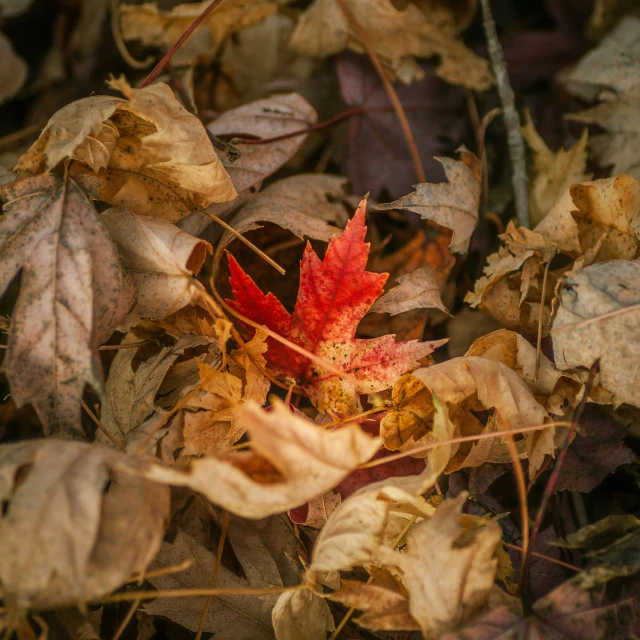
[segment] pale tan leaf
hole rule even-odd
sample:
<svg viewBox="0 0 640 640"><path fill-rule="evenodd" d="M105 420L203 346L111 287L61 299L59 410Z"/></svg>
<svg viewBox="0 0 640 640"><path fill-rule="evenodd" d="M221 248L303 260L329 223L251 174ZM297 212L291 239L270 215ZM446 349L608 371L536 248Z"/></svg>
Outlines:
<svg viewBox="0 0 640 640"><path fill-rule="evenodd" d="M205 208L214 203L228 202L238 196L230 178L215 152L204 127L198 118L183 107L166 84L158 83L139 89L131 88L123 79L110 81L111 87L120 91L129 99L112 115L111 120L120 133L101 183L101 199L114 205L127 208L137 214L151 215L173 222L178 221L197 208Z"/></svg>
<svg viewBox="0 0 640 640"><path fill-rule="evenodd" d="M198 274L205 260L207 253L213 251L210 244L183 231L173 224L157 218L137 215L125 209L111 207L101 217L118 247L123 261L134 280L138 294L136 305L121 323L119 330L128 330L141 318L161 320L199 299L203 288L194 276Z"/></svg>
<svg viewBox="0 0 640 640"><path fill-rule="evenodd" d="M403 582L409 594L409 607L411 614L419 624L425 638L436 638L445 631L450 630L468 619L485 605L496 575L497 563L495 556L496 547L500 543L502 532L497 523L489 523L475 531L475 535L463 545L457 542L463 532L461 521L461 510L467 496L464 492L456 498L444 501L438 508L434 516L414 525L407 534L407 547L405 552L399 553L385 547L379 548L379 560L400 570Z"/></svg>
<svg viewBox="0 0 640 640"><path fill-rule="evenodd" d="M11 42L4 33L0 32L0 104L9 100L15 96L23 86L27 79L28 73L28 67L24 59L16 53Z"/></svg>
<svg viewBox="0 0 640 640"><path fill-rule="evenodd" d="M579 271L567 273L559 293L559 300L551 330L556 364L560 369L570 369L576 367L589 367L600 358L600 381L603 387L612 393L617 403L625 402L640 407L640 261L610 261L589 266Z"/></svg>
<svg viewBox="0 0 640 640"><path fill-rule="evenodd" d="M435 308L449 314L441 299L441 289L435 269L428 264L410 273L397 278L398 284L375 301L370 311L377 313L389 313L393 315L420 308Z"/></svg>
<svg viewBox="0 0 640 640"><path fill-rule="evenodd" d="M306 526L321 529L326 523L329 517L341 502L341 494L331 491L319 496L315 497L308 502L308 510L306 520L300 523Z"/></svg>
<svg viewBox="0 0 640 640"><path fill-rule="evenodd" d="M274 635L271 625L271 612L278 596L216 596L212 600L203 630L215 634L216 640L274 640ZM159 590L209 587L216 559L215 555L179 529L172 543L164 542L157 556L150 566L150 570L172 567L189 560L194 563L184 571L149 578L150 582ZM197 631L207 597L191 597L179 600L159 598L144 605L143 609L147 614L164 616L192 631ZM264 577L250 572L247 579L238 577L222 563L218 571L216 583L217 588L242 589L274 587L283 586L277 571ZM235 553L243 568L251 569L251 565L242 554ZM259 552L268 556L268 550L263 546Z"/></svg>
<svg viewBox="0 0 640 640"><path fill-rule="evenodd" d="M450 83L463 85L471 89L485 91L494 82L487 61L479 57L465 46L463 42L429 21L430 12L423 12L413 4L406 5L401 9L396 8L391 0L347 0L346 5L373 45L377 54L403 81L410 82L421 74L412 56L424 58L440 56L440 64L436 69L436 74ZM316 0L302 15L290 40L290 45L296 52L315 57L326 57L340 52L348 47L362 52L362 45L350 28L349 23L336 0Z"/></svg>
<svg viewBox="0 0 640 640"><path fill-rule="evenodd" d="M471 236L478 222L481 187L481 163L472 152L465 150L460 153L461 161L448 158L437 158L443 166L449 183L423 183L415 186L416 191L393 202L374 206L378 210L401 208L417 213L423 218L432 220L453 231L450 250L456 253L465 253L468 249Z"/></svg>
<svg viewBox="0 0 640 640"><path fill-rule="evenodd" d="M137 475L136 460L98 445L54 440L31 440L0 447L0 500L4 506L0 521L0 578L5 606L19 615L29 609L42 610L78 605L102 597L129 580L134 573L143 572L160 547L169 516L169 493L166 487L148 481Z"/></svg>
<svg viewBox="0 0 640 640"><path fill-rule="evenodd" d="M193 460L182 470L151 465L146 472L148 478L178 486L187 486L202 493L211 501L238 515L249 518L259 518L291 509L334 487L357 466L371 458L379 447L379 439L370 437L355 424L350 424L334 431L328 431L292 414L283 405L276 405L266 412L252 402L246 402L237 408L236 418L243 421L251 438L252 452L240 452L222 456L209 456Z"/></svg>
<svg viewBox="0 0 640 640"><path fill-rule="evenodd" d="M272 613L272 622L277 640L326 640L327 633L335 629L334 621L326 601L308 590L286 592L280 595Z"/></svg>
<svg viewBox="0 0 640 640"><path fill-rule="evenodd" d="M13 311L8 346L3 366L10 383L12 394L18 404L33 403L47 434L84 437L80 419L80 402L87 383L100 393L102 388L101 368L97 347L105 341L133 303L133 284L121 265L117 249L90 200L90 182L47 174L21 180L1 187L0 196L6 204L0 226L0 291L4 292L17 272L22 267L20 295Z"/></svg>

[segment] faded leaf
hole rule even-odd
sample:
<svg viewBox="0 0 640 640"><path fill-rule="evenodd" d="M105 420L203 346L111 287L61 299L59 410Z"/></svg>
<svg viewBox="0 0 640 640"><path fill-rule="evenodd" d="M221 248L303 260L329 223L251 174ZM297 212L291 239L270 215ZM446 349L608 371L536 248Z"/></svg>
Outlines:
<svg viewBox="0 0 640 640"><path fill-rule="evenodd" d="M12 17L26 12L32 4L33 0L0 0L0 7L3 17Z"/></svg>
<svg viewBox="0 0 640 640"><path fill-rule="evenodd" d="M15 616L27 611L75 606L104 596L128 581L133 574L143 572L160 547L169 515L169 493L167 488L144 479L137 472L134 460L99 445L55 440L32 440L0 447L0 500L4 506L0 522L0 577L5 605Z"/></svg>
<svg viewBox="0 0 640 640"><path fill-rule="evenodd" d="M220 456L210 456L192 460L184 470L164 468L158 465L150 466L147 472L147 478L179 486L187 486L204 494L209 500L238 515L249 518L260 518L291 509L334 487L356 466L368 460L378 450L379 440L365 435L357 425L351 424L334 431L328 431L292 414L283 406L277 404L268 411L262 410L255 403L247 402L237 408L237 418L243 422L251 438L252 452L241 452Z"/></svg>
<svg viewBox="0 0 640 640"><path fill-rule="evenodd" d="M28 67L23 58L16 53L11 42L4 33L0 32L0 58L1 62L0 69L0 104L13 98L20 90L26 82L28 74ZM3 16L6 13L2 11Z"/></svg>
<svg viewBox="0 0 640 640"><path fill-rule="evenodd" d="M280 595L272 613L272 620L277 640L326 640L327 632L332 632L335 628L334 621L326 601L308 590L286 592Z"/></svg>
<svg viewBox="0 0 640 640"><path fill-rule="evenodd" d="M475 531L475 535L463 544L456 543L463 532L461 521L461 510L467 496L463 492L458 498L444 501L438 508L434 516L414 525L407 534L407 549L403 554L382 547L379 551L379 557L384 563L398 568L402 575L402 580L409 594L409 611L419 624L425 638L437 638L445 631L455 628L485 606L489 593L493 586L497 565L494 553L503 533L497 523L488 523Z"/></svg>
<svg viewBox="0 0 640 640"><path fill-rule="evenodd" d="M401 208L417 213L423 218L431 220L453 231L450 249L456 253L467 253L471 236L478 222L478 212L481 189L481 163L471 151L463 150L460 155L461 161L448 158L439 158L449 181L448 183L423 183L415 186L416 191L396 201L374 206L378 210Z"/></svg>
<svg viewBox="0 0 640 640"><path fill-rule="evenodd" d="M273 640L274 636L271 626L271 611L278 596L223 596L213 596L203 631L215 634L216 640ZM149 578L155 588L161 590L209 587L216 559L215 555L179 529L172 543L164 542L158 555L150 566L150 570L176 566L190 559L194 563L188 568L180 572ZM165 616L192 631L197 631L207 597L191 597L179 600L160 598L144 605L144 611L148 614ZM252 566L240 552L237 557L246 574L248 579L238 577L223 564L218 568L216 588L244 589L282 586L282 582L275 568L264 576L251 571ZM263 546L262 553L269 555Z"/></svg>
<svg viewBox="0 0 640 640"><path fill-rule="evenodd" d="M232 306L255 322L260 323L316 355L329 361L350 375L350 379L344 379L270 338L268 342L267 360L278 374L292 377L300 383L316 407L323 412L330 410L340 414L354 414L360 411L359 394L385 390L404 372L418 365L419 360L441 345L443 341L425 342L412 341L396 343L392 335L366 340L354 338L359 322L381 292L387 275L365 271L370 246L363 241L366 233L365 218L366 200L363 200L342 235L332 239L322 262L308 243L303 255L300 285L294 313L290 314L273 294L264 294L231 256L229 262L234 300L229 301Z"/></svg>
<svg viewBox="0 0 640 640"><path fill-rule="evenodd" d="M80 420L80 403L86 384L98 392L102 390L102 376L97 347L105 341L133 303L133 285L123 269L115 246L90 200L91 182L47 174L21 180L1 187L0 196L4 202L4 215L0 221L0 290L4 293L18 270L22 268L20 295L12 315L8 346L3 368L10 382L12 394L18 404L33 403L47 433L63 436L85 437Z"/></svg>
<svg viewBox="0 0 640 640"><path fill-rule="evenodd" d="M320 529L325 525L329 517L341 502L341 495L332 491L311 499L308 504L288 512L292 522L315 528Z"/></svg>
<svg viewBox="0 0 640 640"><path fill-rule="evenodd" d="M429 21L428 16L413 4L408 4L401 10L396 8L390 0L348 0L346 5L375 48L376 52L399 78L408 83L420 76L413 56L427 58L436 55L440 57L440 64L436 71L437 75L451 83L482 91L490 87L493 80L487 61L477 56L459 40L444 32ZM317 0L301 15L290 41L290 46L299 53L315 57L325 57L336 54L347 48L362 52L362 46L351 30L349 23L337 0Z"/></svg>
<svg viewBox="0 0 640 640"><path fill-rule="evenodd" d="M137 215L125 209L110 208L101 217L118 247L123 261L133 278L138 293L136 305L121 323L120 330L128 330L141 318L161 320L190 304L196 303L202 294L203 288L194 276L198 274L208 253L213 250L210 244L183 231L174 225L158 218Z"/></svg>
<svg viewBox="0 0 640 640"><path fill-rule="evenodd" d="M625 402L640 407L640 342L638 338L640 330L640 262L616 260L589 266L579 271L567 274L559 291L559 301L551 329L556 365L561 369L580 367L588 368L600 358L600 384L613 394L617 403Z"/></svg>

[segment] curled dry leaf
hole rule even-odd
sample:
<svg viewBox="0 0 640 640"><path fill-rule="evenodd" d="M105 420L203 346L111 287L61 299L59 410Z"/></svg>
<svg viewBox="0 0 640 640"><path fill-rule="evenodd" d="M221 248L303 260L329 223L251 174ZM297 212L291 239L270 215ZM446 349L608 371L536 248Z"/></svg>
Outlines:
<svg viewBox="0 0 640 640"><path fill-rule="evenodd" d="M137 301L135 306L123 320L119 329L125 331L132 327L140 318L161 320L190 304L196 303L203 292L203 287L194 276L198 274L205 260L207 253L213 251L210 244L183 231L173 224L157 218L137 215L125 209L111 207L101 217L118 247L124 263L134 280L137 291Z"/></svg>
<svg viewBox="0 0 640 640"><path fill-rule="evenodd" d="M104 596L128 581L135 573L143 573L159 549L169 517L169 493L167 488L140 477L134 460L99 445L53 440L34 440L0 446L0 500L4 506L0 520L0 579L5 607L16 617L27 611L76 606Z"/></svg>
<svg viewBox="0 0 640 640"><path fill-rule="evenodd" d="M101 392L102 379L97 347L104 342L133 304L135 287L121 265L117 249L91 202L91 195L95 179L73 178L47 174L20 180L2 187L0 197L5 202L4 215L0 221L0 291L4 292L22 267L20 294L12 315L8 346L3 368L9 380L13 397L19 405L30 402L35 408L47 434L84 437L80 419L80 403L86 384Z"/></svg>
<svg viewBox="0 0 640 640"><path fill-rule="evenodd" d="M463 493L455 499L444 501L437 509L434 516L417 523L407 533L407 549L402 554L382 546L378 552L378 559L385 564L397 568L401 573L403 583L409 594L409 609L412 616L419 624L425 638L436 638L467 620L485 606L494 582L497 567L496 550L501 540L502 530L495 522L489 522L461 540L464 531L461 521L461 510L467 496Z"/></svg>
<svg viewBox="0 0 640 640"><path fill-rule="evenodd" d="M559 301L551 329L556 365L561 369L570 369L576 367L591 367L596 360L600 360L600 381L603 387L612 393L617 403L626 402L640 408L640 262L617 260L597 264L567 274L559 291Z"/></svg>
<svg viewBox="0 0 640 640"><path fill-rule="evenodd" d="M266 412L254 403L246 402L236 409L236 418L242 421L251 438L252 451L234 453L223 456L210 456L192 460L188 466L181 470L152 465L146 471L147 478L179 486L187 486L204 494L208 499L233 513L249 518L260 518L291 509L334 487L355 467L371 458L379 447L379 440L366 435L356 424L350 424L335 431L328 431L292 414L283 405L276 405Z"/></svg>
<svg viewBox="0 0 640 640"><path fill-rule="evenodd" d="M416 191L393 202L374 206L378 210L401 208L417 213L423 218L431 220L453 231L450 249L456 253L465 253L468 249L471 236L478 222L480 196L481 192L481 163L473 153L464 149L460 153L460 161L447 158L437 158L443 166L449 183L424 183L415 185Z"/></svg>
<svg viewBox="0 0 640 640"><path fill-rule="evenodd" d="M392 449L405 449L433 441L435 436L432 432L437 407L433 397L446 404L450 418L455 426L455 435L466 436L489 432L509 431L516 428L543 424L548 418L547 412L537 401L523 380L511 369L502 363L479 357L459 357L416 371L400 379L394 387L392 396L395 408L381 420L380 434L386 447ZM485 462L508 462L510 458L505 443L497 437L480 440L476 443L462 443L451 447L451 458L445 470L448 473L460 468L479 466ZM538 432L526 433L519 453L528 457L530 473L533 477L546 455L554 453L554 428L546 428ZM490 412L485 426L476 416L480 412Z"/></svg>
<svg viewBox="0 0 640 640"><path fill-rule="evenodd" d="M253 321L258 322L349 374L349 378L343 378L269 337L267 359L277 373L297 379L319 411L325 412L330 410L340 414L354 414L361 411L359 394L385 390L404 372L417 366L419 359L429 354L445 341L423 342L415 341L396 343L393 336L387 335L369 340L354 338L359 323L381 292L387 276L365 271L370 246L364 243L366 198L361 203L342 235L330 241L324 260L320 260L308 243L303 255L300 285L294 313L290 314L273 294L264 294L233 258L229 259L234 300L228 301L232 306Z"/></svg>
<svg viewBox="0 0 640 640"><path fill-rule="evenodd" d="M23 86L27 79L28 73L28 67L24 59L15 52L11 42L4 33L0 32L0 71L0 104L9 100L15 96Z"/></svg>
<svg viewBox="0 0 640 640"><path fill-rule="evenodd" d="M334 632L335 626L329 607L324 599L316 595L309 589L303 590L286 592L280 595L272 613L272 622L277 640L326 640L327 632Z"/></svg>
<svg viewBox="0 0 640 640"><path fill-rule="evenodd" d="M413 56L426 58L438 55L441 62L435 73L448 82L481 91L488 89L493 81L488 62L475 54L457 39L429 21L430 11L423 12L414 3L407 3L403 9L396 8L391 0L345 0L346 5L380 57L400 79L407 83L421 75ZM296 52L315 57L325 57L339 53L348 47L362 52L362 46L337 0L316 0L302 15L291 37L290 44Z"/></svg>

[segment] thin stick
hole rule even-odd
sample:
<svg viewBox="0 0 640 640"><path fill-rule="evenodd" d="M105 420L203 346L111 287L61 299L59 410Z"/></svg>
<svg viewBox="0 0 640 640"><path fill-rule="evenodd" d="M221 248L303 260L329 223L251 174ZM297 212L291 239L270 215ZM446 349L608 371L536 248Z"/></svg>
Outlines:
<svg viewBox="0 0 640 640"><path fill-rule="evenodd" d="M422 163L414 137L403 107L392 84L389 79L375 51L369 42L368 37L364 30L360 25L352 12L346 5L345 0L337 0L337 1L351 28L364 47L386 91L391 102L406 140L414 167L418 182L422 183L426 182L426 177Z"/></svg>
<svg viewBox="0 0 640 640"><path fill-rule="evenodd" d="M171 48L163 57L143 81L140 86L140 89L152 83L162 71L167 63L190 36L210 14L223 0L213 0L190 25Z"/></svg>
<svg viewBox="0 0 640 640"><path fill-rule="evenodd" d="M498 91L503 107L509 152L512 164L512 183L514 194L516 214L520 226L529 227L526 163L525 147L520 128L520 119L516 109L514 93L510 83L505 62L502 48L499 41L494 20L491 11L489 0L481 0L481 4L483 16L483 25L487 42L487 48L496 80Z"/></svg>
<svg viewBox="0 0 640 640"><path fill-rule="evenodd" d="M126 615L119 626L114 635L112 640L117 640L121 637L132 618L140 603L140 599L138 599L133 601Z"/></svg>
<svg viewBox="0 0 640 640"><path fill-rule="evenodd" d="M193 559L187 559L181 563L159 569L146 572L144 574L136 575L129 580L129 582L135 582L139 583L142 578L146 579L179 572L189 568L193 565L194 561Z"/></svg>
<svg viewBox="0 0 640 640"><path fill-rule="evenodd" d="M115 345L105 345L98 348L102 351L115 350L119 350L123 349L136 348L152 342L154 339L151 338L140 342Z"/></svg>
<svg viewBox="0 0 640 640"><path fill-rule="evenodd" d="M216 215L204 210L198 210L198 212L206 215L216 222L235 237L241 241L263 259L271 266L282 275L285 275L285 270L276 262L227 223Z"/></svg>
<svg viewBox="0 0 640 640"><path fill-rule="evenodd" d="M550 331L550 334L556 334L567 330L571 330L594 323L603 321L613 317L635 311L640 310L640 303L637 303L597 316L561 327L555 328Z"/></svg>
<svg viewBox="0 0 640 640"><path fill-rule="evenodd" d="M214 588L217 580L217 576L219 572L220 565L228 528L229 520L229 512L225 510L222 525L220 538L215 562L210 583L210 588ZM209 595L204 606L201 616L198 629L195 640L201 640L203 630L208 614L213 597L213 595Z"/></svg>
<svg viewBox="0 0 640 640"><path fill-rule="evenodd" d="M437 447L464 442L470 442L485 439L499 437L505 437L507 432L513 435L540 430L557 426L569 426L570 423L563 421L560 421L510 430L509 432L503 431L484 433L461 437L438 442L433 442L406 450L406 451L388 456L359 465L356 469L364 469L382 465L394 461L413 455L419 452L425 452Z"/></svg>
<svg viewBox="0 0 640 640"><path fill-rule="evenodd" d="M535 544L549 500L552 494L569 447L575 436L579 422L587 402L597 372L599 368L599 359L590 367L589 376L585 385L583 395L575 413L565 441L552 472L547 482L531 533L529 547L523 560L520 574L519 587L521 590L523 584L525 584L532 550Z"/></svg>
<svg viewBox="0 0 640 640"><path fill-rule="evenodd" d="M129 66L135 69L143 69L149 66L154 61L154 56L149 55L142 61L136 60L129 52L122 36L119 18L119 10L120 0L111 0L110 5L111 19L110 23L114 41L121 56Z"/></svg>
<svg viewBox="0 0 640 640"><path fill-rule="evenodd" d="M541 295L540 306L538 321L535 368L534 373L534 380L538 380L541 356L542 328L548 276L550 266L553 256L550 256L546 262L544 271Z"/></svg>
<svg viewBox="0 0 640 640"><path fill-rule="evenodd" d="M115 446L122 452L125 448L123 444L118 442L105 428L84 400L81 400L81 406L86 412L90 418L94 423Z"/></svg>
<svg viewBox="0 0 640 640"><path fill-rule="evenodd" d="M531 555L558 565L572 570L578 572L582 570L579 567L562 561L552 557L533 551L532 550ZM507 543L503 541L503 545L508 548L513 549L519 551L524 554L524 549L517 545Z"/></svg>
<svg viewBox="0 0 640 640"><path fill-rule="evenodd" d="M40 123L35 123L37 124L30 125L22 129L4 136L0 138L0 149L4 149L5 147L9 147L37 132L41 131L44 125Z"/></svg>

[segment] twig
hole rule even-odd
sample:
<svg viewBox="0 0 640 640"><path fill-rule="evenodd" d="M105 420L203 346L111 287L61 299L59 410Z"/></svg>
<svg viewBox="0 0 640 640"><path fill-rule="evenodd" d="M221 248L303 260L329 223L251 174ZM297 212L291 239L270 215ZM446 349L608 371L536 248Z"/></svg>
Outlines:
<svg viewBox="0 0 640 640"><path fill-rule="evenodd" d="M215 562L210 583L210 588L214 588L216 583L227 533L229 521L229 512L225 510L224 515L219 543ZM204 606L201 616L198 629L195 640L201 640L203 630L208 614L213 597L213 595L209 595Z"/></svg>
<svg viewBox="0 0 640 640"><path fill-rule="evenodd" d="M167 63L190 36L210 14L223 0L213 0L190 25L171 48L163 57L143 81L140 85L141 89L153 82L162 71Z"/></svg>
<svg viewBox="0 0 640 640"><path fill-rule="evenodd" d="M537 334L536 355L534 377L536 381L538 380L541 356L542 329L545 303L548 275L551 262L553 258L552 254L546 261L543 279L541 295Z"/></svg>
<svg viewBox="0 0 640 640"><path fill-rule="evenodd" d="M0 150L9 147L18 142L32 135L33 134L41 131L44 125L40 123L35 123L37 124L30 125L22 129L1 137L0 138Z"/></svg>
<svg viewBox="0 0 640 640"><path fill-rule="evenodd" d="M578 427L579 422L587 402L597 372L599 368L599 360L597 360L590 369L588 378L585 384L583 394L579 404L575 412L562 449L559 454L555 465L546 485L530 537L530 544L522 563L519 585L520 589L525 584L532 551L535 545L545 512L550 498L553 493L560 471L567 454L570 445L573 441Z"/></svg>
<svg viewBox="0 0 640 640"><path fill-rule="evenodd" d="M110 21L113 38L117 48L121 56L129 66L135 69L143 69L149 66L154 61L154 56L148 54L143 61L136 60L129 52L122 36L119 18L119 10L120 0L111 0L110 5L111 20Z"/></svg>
<svg viewBox="0 0 640 640"><path fill-rule="evenodd" d="M140 603L140 599L135 599L132 603L127 613L112 638L112 640L119 640L132 618Z"/></svg>
<svg viewBox="0 0 640 640"><path fill-rule="evenodd" d="M552 557L533 551L532 550L531 555L547 561L572 570L578 572L582 570L579 567L562 561ZM524 549L517 545L507 543L503 541L503 545L508 548L513 549L519 551L524 554Z"/></svg>
<svg viewBox="0 0 640 640"><path fill-rule="evenodd" d="M123 444L118 442L105 428L84 400L81 400L81 406L86 412L90 418L96 425L113 444L122 452L125 448Z"/></svg>
<svg viewBox="0 0 640 640"><path fill-rule="evenodd" d="M487 48L496 80L499 95L503 106L509 152L512 164L512 181L517 219L520 226L529 227L526 163L525 147L520 128L520 119L516 109L514 93L510 83L504 59L503 51L498 38L495 23L491 11L489 0L481 0L481 4L483 16L483 25L487 42Z"/></svg>
<svg viewBox="0 0 640 640"><path fill-rule="evenodd" d="M367 35L352 12L346 5L345 0L337 0L337 1L351 28L365 49L386 91L391 102L406 140L414 167L418 182L422 183L426 182L426 177L422 163L414 137L403 107L392 84L389 79L375 51L369 42Z"/></svg>

